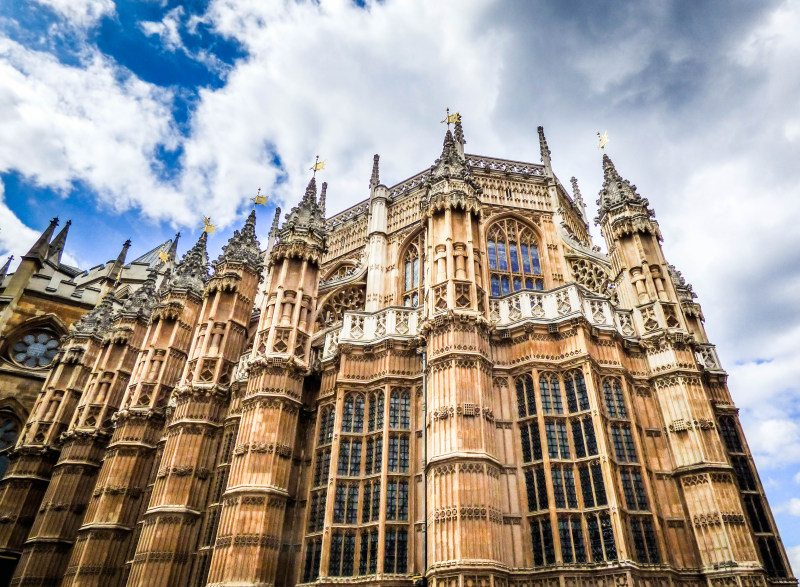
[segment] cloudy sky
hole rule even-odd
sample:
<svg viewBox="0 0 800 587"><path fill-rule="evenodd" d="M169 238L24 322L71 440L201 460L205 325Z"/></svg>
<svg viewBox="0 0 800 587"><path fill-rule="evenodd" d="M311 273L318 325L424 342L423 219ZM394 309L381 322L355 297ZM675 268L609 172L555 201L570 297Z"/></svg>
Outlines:
<svg viewBox="0 0 800 587"><path fill-rule="evenodd" d="M620 171L652 204L662 227L666 257L693 283L706 317L709 336L716 343L786 546L800 568L800 109L800 2L615 2L385 1L264 2L260 0L130 1L116 4L111 0L0 0L0 255L22 254L54 214L73 221L67 252L69 260L85 268L113 258L124 239L133 239L132 254L140 254L181 230L184 251L198 235L205 214L221 227L210 246L217 250L246 213L259 186L271 196L271 204L259 212L259 231L264 239L275 203L287 207L300 198L316 153L328 161L329 209L340 210L366 197L373 153L381 153L381 180L392 185L430 165L441 149L443 111L447 105L463 115L468 152L538 162L537 124L545 127L556 172L564 184L575 174L585 197L592 202L603 178L595 132L609 130L608 151Z"/></svg>

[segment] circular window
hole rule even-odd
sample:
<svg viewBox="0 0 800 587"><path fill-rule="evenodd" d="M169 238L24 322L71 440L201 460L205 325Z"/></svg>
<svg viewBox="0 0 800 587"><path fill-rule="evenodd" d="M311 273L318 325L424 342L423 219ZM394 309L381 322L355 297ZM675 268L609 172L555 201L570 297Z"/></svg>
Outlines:
<svg viewBox="0 0 800 587"><path fill-rule="evenodd" d="M11 347L11 356L15 362L22 366L30 368L39 368L48 366L51 363L57 352L59 344L58 338L51 332L47 331L35 331L22 335Z"/></svg>

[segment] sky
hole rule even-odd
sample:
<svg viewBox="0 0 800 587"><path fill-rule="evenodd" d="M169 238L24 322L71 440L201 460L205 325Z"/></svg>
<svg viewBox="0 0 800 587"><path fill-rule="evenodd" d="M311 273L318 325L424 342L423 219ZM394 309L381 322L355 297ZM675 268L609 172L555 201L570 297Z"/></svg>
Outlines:
<svg viewBox="0 0 800 587"><path fill-rule="evenodd" d="M365 1L161 0L114 2L110 0L0 0L0 259L24 253L52 216L73 220L64 261L87 268L115 257L124 240L133 240L131 255L141 254L181 231L181 254L196 240L205 215L219 227L208 246L215 255L250 209L258 187L271 198L258 212L258 233L265 243L275 204L287 210L301 198L316 154L328 162L318 178L329 182L327 210L334 212L367 198L373 153L381 154L381 180L390 186L430 166L441 151L445 107L461 112L469 153L539 162L537 125L544 125L555 172L565 186L576 175L592 218L603 175L595 132L609 131L608 155L654 208L663 233L665 257L693 284L704 312L709 339L716 344L768 497L795 569L800 569L800 133L800 1L613 2L457 1Z"/></svg>

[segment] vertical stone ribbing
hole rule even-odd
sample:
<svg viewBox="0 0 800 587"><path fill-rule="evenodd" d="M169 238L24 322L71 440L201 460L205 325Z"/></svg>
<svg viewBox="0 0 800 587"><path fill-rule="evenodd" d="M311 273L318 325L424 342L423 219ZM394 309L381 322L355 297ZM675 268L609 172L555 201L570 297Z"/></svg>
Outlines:
<svg viewBox="0 0 800 587"><path fill-rule="evenodd" d="M18 557L39 509L61 449L60 435L66 430L85 387L101 346L98 333L73 331L55 358L50 372L14 452L8 472L0 483L0 550L5 556Z"/></svg>
<svg viewBox="0 0 800 587"><path fill-rule="evenodd" d="M316 199L316 187L313 178L300 204L291 211L270 257L271 270L268 291L273 292L265 300L251 358L248 362L249 374L245 393L241 403L241 416L225 493L223 497L216 542L208 581L208 585L249 584L267 585L276 583L284 529L284 518L289 497L289 487L302 398L304 376L309 370L310 336L313 328L319 278L319 264L324 245L323 218ZM241 564L244 560L257 562L253 564Z"/></svg>
<svg viewBox="0 0 800 587"><path fill-rule="evenodd" d="M175 382L183 371L201 301L201 296L191 290L170 289L162 299L153 314L133 375L120 411L116 414L116 427L104 459L95 490L87 510L63 585L123 585L127 576L124 566L129 555L133 530L142 512L142 497L153 466L156 445L163 432L166 406ZM98 574L85 574L84 569L98 569L105 571ZM111 541L106 537L110 532L115 539Z"/></svg>
<svg viewBox="0 0 800 587"><path fill-rule="evenodd" d="M49 585L61 580L65 573L71 549L93 491L100 466L113 430L113 417L120 404L129 380L147 326L147 312L143 313L140 304L151 294L155 281L151 281L142 287L141 297L128 302L114 320L93 367L86 390L81 398L68 430L62 435L63 447L41 506L16 570L12 584L37 585ZM103 538L114 541L115 536L108 532ZM91 569L92 574L100 569Z"/></svg>
<svg viewBox="0 0 800 587"><path fill-rule="evenodd" d="M241 232L236 231L215 263L215 272L206 285L197 331L181 382L173 393L175 408L167 428L166 439L148 508L143 517L143 526L129 576L128 585L145 587L183 585L189 582L192 561L200 536L202 512L206 504L212 474L217 464L222 424L230 402L230 388L235 367L247 342L247 330L260 277L260 253L254 230L255 216L252 212Z"/></svg>

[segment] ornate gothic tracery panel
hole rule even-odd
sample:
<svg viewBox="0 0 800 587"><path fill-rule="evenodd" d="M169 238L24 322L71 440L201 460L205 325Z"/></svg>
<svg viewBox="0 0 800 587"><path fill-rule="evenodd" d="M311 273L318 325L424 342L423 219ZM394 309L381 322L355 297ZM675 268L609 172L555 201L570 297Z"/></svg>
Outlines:
<svg viewBox="0 0 800 587"><path fill-rule="evenodd" d="M532 229L523 223L513 218L507 218L492 224L487 233L487 247L490 276L491 295L498 296L525 289L544 289L544 284L539 253L539 243Z"/></svg>
<svg viewBox="0 0 800 587"><path fill-rule="evenodd" d="M357 284L345 287L337 291L328 297L323 304L318 314L317 321L317 330L323 329L339 322L343 319L344 312L348 310L363 310L365 301L365 288L364 284Z"/></svg>
<svg viewBox="0 0 800 587"><path fill-rule="evenodd" d="M600 266L585 259L576 258L570 260L570 266L576 281L596 293L604 294L608 288L609 281L607 273Z"/></svg>

